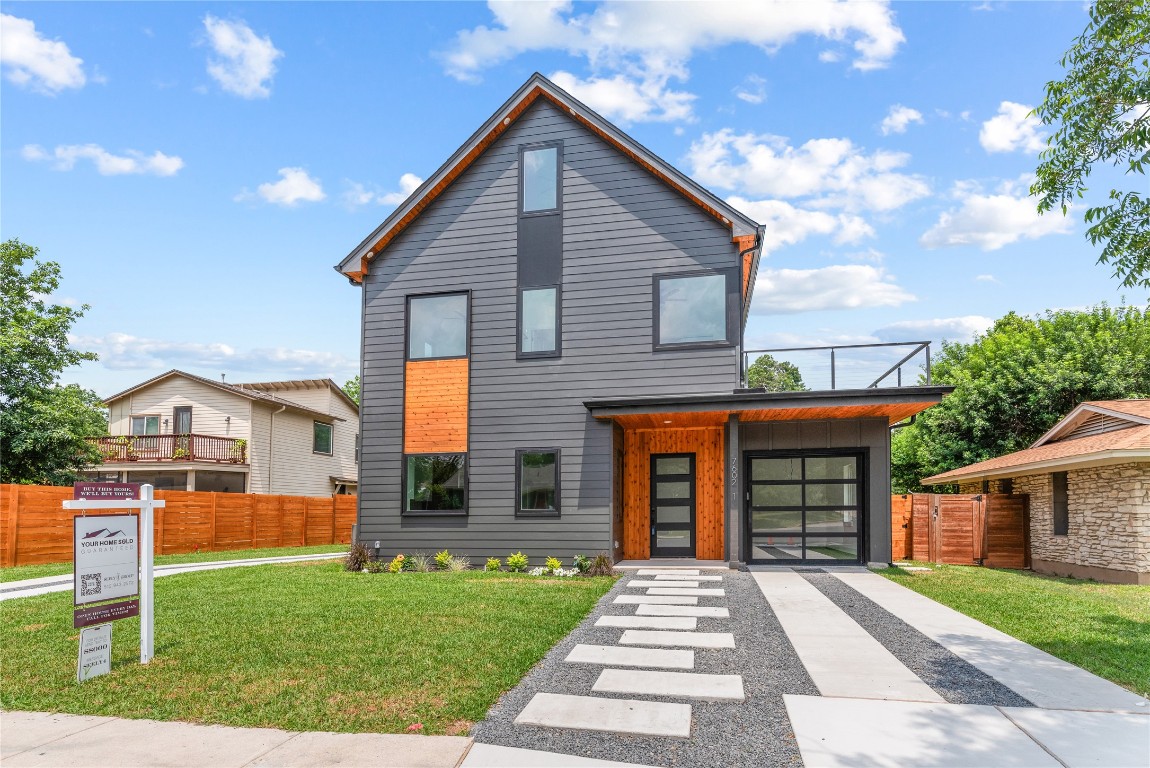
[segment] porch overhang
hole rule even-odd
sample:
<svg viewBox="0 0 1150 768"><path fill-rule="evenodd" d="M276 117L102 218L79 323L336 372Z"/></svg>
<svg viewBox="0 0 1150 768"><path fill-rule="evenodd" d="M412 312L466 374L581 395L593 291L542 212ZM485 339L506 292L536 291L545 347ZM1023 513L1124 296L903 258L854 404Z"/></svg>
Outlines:
<svg viewBox="0 0 1150 768"><path fill-rule="evenodd" d="M882 418L892 426L940 402L955 387L934 385L892 388L873 388L853 390L828 390L797 392L766 392L762 390L746 389L720 393L602 398L584 401L584 405L594 418L614 421L626 428L684 428L722 425L734 414L743 422L784 421L813 421Z"/></svg>

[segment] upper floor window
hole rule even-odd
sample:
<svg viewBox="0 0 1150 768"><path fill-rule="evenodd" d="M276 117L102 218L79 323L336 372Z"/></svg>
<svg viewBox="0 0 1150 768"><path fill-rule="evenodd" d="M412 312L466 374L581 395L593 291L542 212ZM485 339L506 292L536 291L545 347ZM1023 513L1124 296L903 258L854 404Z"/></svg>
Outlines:
<svg viewBox="0 0 1150 768"><path fill-rule="evenodd" d="M521 208L523 213L544 212L559 209L559 176L560 149L558 145L524 148L521 153Z"/></svg>
<svg viewBox="0 0 1150 768"><path fill-rule="evenodd" d="M733 325L728 297L731 292L732 271L656 276L654 289L655 315L655 348L699 345L708 346L731 344Z"/></svg>
<svg viewBox="0 0 1150 768"><path fill-rule="evenodd" d="M148 415L144 416L131 416L131 434L134 436L149 435L156 435L160 434L160 417L157 415Z"/></svg>
<svg viewBox="0 0 1150 768"><path fill-rule="evenodd" d="M407 322L408 326L408 360L419 360L466 357L468 353L468 329L469 297L468 293L408 296Z"/></svg>
<svg viewBox="0 0 1150 768"><path fill-rule="evenodd" d="M333 451L333 425L317 421L313 422L313 452L328 455L332 455Z"/></svg>
<svg viewBox="0 0 1150 768"><path fill-rule="evenodd" d="M520 290L519 324L519 357L555 357L559 355L560 346L559 337L559 287L524 288Z"/></svg>

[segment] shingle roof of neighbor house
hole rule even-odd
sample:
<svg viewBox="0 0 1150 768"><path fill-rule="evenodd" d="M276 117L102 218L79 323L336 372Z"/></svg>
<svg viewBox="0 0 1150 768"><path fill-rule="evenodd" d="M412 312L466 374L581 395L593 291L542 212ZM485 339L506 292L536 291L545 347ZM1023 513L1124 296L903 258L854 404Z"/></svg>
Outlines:
<svg viewBox="0 0 1150 768"><path fill-rule="evenodd" d="M1042 471L1058 471L1085 466L1126 461L1150 461L1150 399L1131 399L1127 400L1088 401L1079 405L1029 448L922 479L923 484L931 485L952 483L965 480L1007 477Z"/></svg>

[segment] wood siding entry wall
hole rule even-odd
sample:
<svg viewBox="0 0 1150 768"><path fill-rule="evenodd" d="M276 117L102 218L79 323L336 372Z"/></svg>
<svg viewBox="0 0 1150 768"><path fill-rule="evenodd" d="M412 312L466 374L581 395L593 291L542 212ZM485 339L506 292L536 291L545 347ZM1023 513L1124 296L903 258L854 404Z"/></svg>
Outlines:
<svg viewBox="0 0 1150 768"><path fill-rule="evenodd" d="M696 501L695 557L701 560L724 560L724 429L720 427L697 428L624 431L624 464L623 481L624 511L623 558L645 560L651 557L651 527L650 512L651 454L695 453Z"/></svg>
<svg viewBox="0 0 1150 768"><path fill-rule="evenodd" d="M405 371L404 432L404 453L411 454L444 453L466 453L468 449L468 416L469 362L468 358L407 362Z"/></svg>

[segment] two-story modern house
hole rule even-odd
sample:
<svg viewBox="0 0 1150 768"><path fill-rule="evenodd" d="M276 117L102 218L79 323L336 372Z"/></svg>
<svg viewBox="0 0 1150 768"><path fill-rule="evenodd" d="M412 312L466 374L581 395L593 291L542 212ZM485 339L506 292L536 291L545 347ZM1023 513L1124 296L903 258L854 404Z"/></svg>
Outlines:
<svg viewBox="0 0 1150 768"><path fill-rule="evenodd" d="M109 437L92 438L101 451L103 464L89 469L88 476L101 480L149 483L159 489L320 496L355 492L357 471L358 406L332 380L325 379L229 384L173 370L110 397L104 402L109 410Z"/></svg>
<svg viewBox="0 0 1150 768"><path fill-rule="evenodd" d="M773 563L890 561L889 427L939 401L949 388L924 386L770 393L742 388L743 341L763 233L760 225L707 191L539 74L533 76L415 192L335 268L363 289L359 539L387 554L442 549L478 558L521 550L535 558L609 552L616 561L664 558Z"/></svg>

